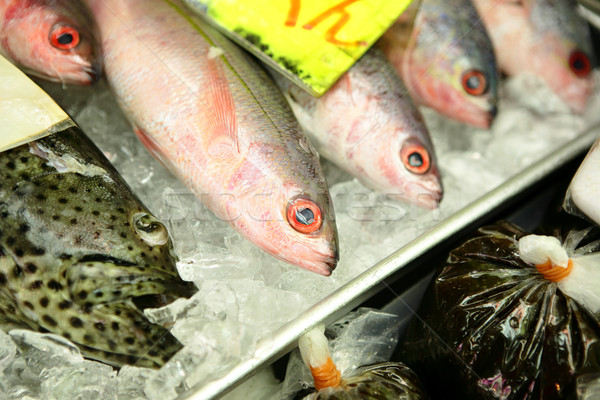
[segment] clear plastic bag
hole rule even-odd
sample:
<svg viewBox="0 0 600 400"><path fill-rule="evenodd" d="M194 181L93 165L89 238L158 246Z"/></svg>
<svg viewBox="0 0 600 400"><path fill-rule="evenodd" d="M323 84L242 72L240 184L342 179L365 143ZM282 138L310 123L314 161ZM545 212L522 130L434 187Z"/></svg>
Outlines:
<svg viewBox="0 0 600 400"><path fill-rule="evenodd" d="M313 385L313 381L309 370L300 357L298 351L293 352L288 363L286 378L279 393L271 399L300 400L420 400L426 398L419 380L415 373L403 364L396 362L388 362L397 343L400 320L397 316L370 309L362 308L345 316L343 319L328 327L325 333L329 341L331 356L342 376L342 383L337 387L329 387L317 391Z"/></svg>

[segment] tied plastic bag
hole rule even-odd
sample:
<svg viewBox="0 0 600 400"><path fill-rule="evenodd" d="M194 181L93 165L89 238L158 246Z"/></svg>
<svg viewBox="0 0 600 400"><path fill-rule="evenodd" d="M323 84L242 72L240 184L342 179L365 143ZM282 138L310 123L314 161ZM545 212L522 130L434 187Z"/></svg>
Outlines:
<svg viewBox="0 0 600 400"><path fill-rule="evenodd" d="M354 371L344 379L339 387L327 388L317 391L313 388L301 391L293 400L419 400L426 399L419 380L415 373L404 364L396 362L387 362L361 367Z"/></svg>
<svg viewBox="0 0 600 400"><path fill-rule="evenodd" d="M446 265L429 288L416 318L411 322L396 355L417 372L432 395L481 399L576 399L582 376L600 371L600 332L598 296L600 292L600 260L597 240L582 247L582 241L589 231L572 231L560 238L565 252L572 268L569 275L560 282L551 282L533 265L523 260L519 247L519 240L528 234L516 226L503 222L497 225L481 228L475 236L450 253Z"/></svg>
<svg viewBox="0 0 600 400"><path fill-rule="evenodd" d="M302 354L302 359L297 350L293 352L288 363L285 380L280 391L270 400L356 400L360 399L375 400L420 400L426 398L418 378L409 368L400 363L388 362L397 343L398 337L400 317L374 310L362 308L348 315L324 331L324 327L317 327L302 337L299 344ZM313 372L312 376L307 364Z"/></svg>

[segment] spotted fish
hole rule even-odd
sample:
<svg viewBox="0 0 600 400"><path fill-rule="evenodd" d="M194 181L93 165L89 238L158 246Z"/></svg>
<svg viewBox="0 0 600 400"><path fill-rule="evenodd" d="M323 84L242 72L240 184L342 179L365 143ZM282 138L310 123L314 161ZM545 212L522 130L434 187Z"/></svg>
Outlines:
<svg viewBox="0 0 600 400"><path fill-rule="evenodd" d="M118 366L127 363L158 368L182 345L163 327L149 323L142 312L144 307L164 305L180 296L190 297L197 289L192 284L180 280L174 265L176 260L166 228L148 211L102 154L77 127L70 127L58 133L0 153L0 169L2 176L0 183L0 326L5 330L17 327L62 335L80 347L84 356Z"/></svg>
<svg viewBox="0 0 600 400"><path fill-rule="evenodd" d="M491 40L471 0L423 0L413 2L412 8L401 16L397 22L386 32L378 43L401 75L415 101L420 104L431 108L448 117L483 128L488 128L497 112L499 73ZM408 16L415 15L414 25ZM417 13L415 8L421 3Z"/></svg>
<svg viewBox="0 0 600 400"><path fill-rule="evenodd" d="M100 78L101 71L100 60L100 47L97 38L97 28L88 10L79 1L65 0L0 0L0 53L28 72L46 79L67 83L87 85L94 83Z"/></svg>

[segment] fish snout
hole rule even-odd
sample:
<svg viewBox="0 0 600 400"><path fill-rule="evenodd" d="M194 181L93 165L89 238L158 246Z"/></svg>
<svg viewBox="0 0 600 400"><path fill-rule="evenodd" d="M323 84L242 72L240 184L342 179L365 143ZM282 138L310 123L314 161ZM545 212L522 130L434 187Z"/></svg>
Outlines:
<svg viewBox="0 0 600 400"><path fill-rule="evenodd" d="M491 121L490 122L494 120L498 113L498 109L497 105L493 104L494 105L491 105L488 111L488 113L490 117Z"/></svg>
<svg viewBox="0 0 600 400"><path fill-rule="evenodd" d="M439 192L434 192L418 196L417 201L417 205L429 209L434 209L438 208L440 202L443 196L440 190Z"/></svg>
<svg viewBox="0 0 600 400"><path fill-rule="evenodd" d="M320 246L315 244L310 245L304 244L298 244L292 248L292 252L293 256L286 261L323 276L330 276L337 266L339 259L339 250L337 244L337 240L333 239L326 244L325 248L322 241Z"/></svg>
<svg viewBox="0 0 600 400"><path fill-rule="evenodd" d="M437 176L433 179L418 183L415 185L414 194L414 203L419 206L429 209L434 209L438 207L443 197L443 188L440 180Z"/></svg>
<svg viewBox="0 0 600 400"><path fill-rule="evenodd" d="M100 62L93 64L88 67L83 68L84 73L87 77L88 78L84 78L84 84L87 85L92 85L96 83L100 80L102 73L102 67Z"/></svg>

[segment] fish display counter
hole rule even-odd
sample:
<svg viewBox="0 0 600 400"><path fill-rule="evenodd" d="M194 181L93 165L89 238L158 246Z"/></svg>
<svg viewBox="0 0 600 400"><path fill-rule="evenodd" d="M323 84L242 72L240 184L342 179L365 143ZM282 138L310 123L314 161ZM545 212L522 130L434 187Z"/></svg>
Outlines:
<svg viewBox="0 0 600 400"><path fill-rule="evenodd" d="M404 168L418 170L428 159L421 150L431 151L443 188L428 193L421 202L386 196L373 189L366 178L374 173L346 165L339 166L321 157L320 162L327 186L318 179L321 171L309 168L316 157L310 144L294 130L291 111L301 123L313 117L296 92L283 92L288 101L298 100L288 115L279 115L289 131L255 148L273 150L264 170L301 160L302 168L293 169L292 177L314 174L302 190L314 191L317 205L330 198L331 207L313 208L309 201L295 212L310 221L297 221L296 233L309 228L320 211L324 211L323 224L336 220L337 239L332 230L323 233L322 260L313 261L313 254L300 250L304 257L295 257L294 251L273 258L274 248L284 248L291 231L268 231L268 240L262 240L265 215L261 213L268 200L248 203L252 218L234 223L224 202L194 188L197 176L181 181L173 173L173 158L178 169L190 164L176 149L167 154L160 149L170 144L150 135L155 115L137 110L138 104L148 102L157 107L172 102L151 87L138 88L144 83L129 81L126 73L137 70L136 59L124 60L111 53L117 73L91 87L65 86L36 79L100 149L148 209L167 227L178 259L176 268L182 280L194 283L198 291L187 299L181 298L164 307L143 310L150 323L164 326L184 347L158 370L134 364L115 370L99 362L83 359L78 349L54 337L32 332L10 335L0 331L0 394L8 398L36 398L169 399L211 399L219 397L296 347L299 336L317 325L332 323L394 282L406 278L411 262L463 234L466 230L508 208L518 206L518 200L532 193L528 190L584 153L600 135L600 120L597 114L600 104L600 75L597 70L589 73L596 86L580 114L532 72L501 78L497 83L498 98L490 128L479 122L478 127L448 118L429 108L419 109L430 137L417 136L418 157L411 152L402 158ZM237 144L220 138L211 144L222 156ZM340 87L346 89L360 87L364 80L348 76ZM362 64L364 75L375 74L381 65L373 61ZM474 91L481 81L472 73L462 83ZM266 121L249 112L241 117L267 127ZM293 148L296 153L277 159L279 147ZM256 139L249 135L236 143L243 148ZM170 113L162 113L157 124L168 124ZM352 115L341 115L333 124L343 125ZM220 57L220 46L208 47L213 57ZM125 115L119 105L133 97ZM211 178L212 184L224 178L229 170ZM351 92L360 109L361 93ZM135 133L130 121L132 113L137 117ZM203 98L215 100L215 93L202 93ZM234 193L243 193L243 187L232 187ZM133 95L128 85L138 85ZM120 84L123 91L113 94ZM225 119L216 122L229 126ZM573 60L577 67L584 61Z"/></svg>

